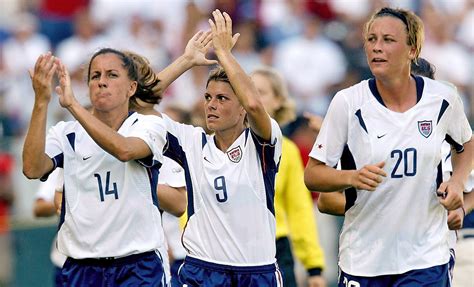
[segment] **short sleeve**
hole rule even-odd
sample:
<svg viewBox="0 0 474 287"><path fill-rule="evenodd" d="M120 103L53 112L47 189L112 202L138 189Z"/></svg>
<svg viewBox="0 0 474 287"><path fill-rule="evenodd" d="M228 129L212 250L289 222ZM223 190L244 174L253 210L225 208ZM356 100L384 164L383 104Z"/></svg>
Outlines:
<svg viewBox="0 0 474 287"><path fill-rule="evenodd" d="M317 138L309 155L309 156L322 162L331 167L336 166L342 154L343 149L347 141L348 127L349 123L348 112L348 104L343 94L339 91L335 96L331 102Z"/></svg>
<svg viewBox="0 0 474 287"><path fill-rule="evenodd" d="M145 142L149 147L153 154L153 162L159 161L157 162L163 163L163 149L165 145L166 141L166 130L165 125L162 118L157 116L151 115L141 115L139 122L136 123L128 136L133 137L137 137L145 141ZM154 164L146 161L142 160L140 162L146 166L151 166Z"/></svg>
<svg viewBox="0 0 474 287"><path fill-rule="evenodd" d="M160 169L160 173L158 183L161 184L165 184L172 187L177 188L186 186L185 180L184 169L177 163L173 160L165 156L163 160L163 164Z"/></svg>
<svg viewBox="0 0 474 287"><path fill-rule="evenodd" d="M449 140L453 140L449 143L455 146L457 145L462 145L470 140L472 136L472 130L465 114L462 101L459 95L457 93L452 103L451 119L448 120L447 136L449 137ZM458 147L455 149L459 151Z"/></svg>

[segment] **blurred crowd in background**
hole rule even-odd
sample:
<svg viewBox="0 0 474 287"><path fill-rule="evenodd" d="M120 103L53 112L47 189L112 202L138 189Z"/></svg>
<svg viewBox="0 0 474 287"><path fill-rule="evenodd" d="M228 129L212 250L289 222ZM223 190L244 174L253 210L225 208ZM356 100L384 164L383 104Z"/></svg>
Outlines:
<svg viewBox="0 0 474 287"><path fill-rule="evenodd" d="M76 95L82 103L87 104L88 98L83 69L89 56L100 47L131 50L147 57L157 72L165 67L182 52L189 38L198 30L207 30L211 10L217 8L230 14L234 24L234 32L242 34L233 51L242 66L249 72L262 65L272 65L284 76L296 105L299 117L283 131L298 144L305 161L316 135L302 115L307 112L323 117L331 99L336 92L371 76L364 54L362 34L363 24L375 9L385 6L406 8L416 12L425 23L425 42L421 55L435 65L437 78L455 84L463 99L466 112L472 125L474 120L474 0L221 0L0 0L0 234L8 232L8 223L32 219L31 209L37 183L26 180L21 173L20 148L30 116L34 95L28 73L41 53L51 51L65 63L71 73ZM168 90L159 109L178 114L182 120L202 125L202 101L209 67L202 67L191 70L178 79ZM51 125L58 121L68 119L67 113L60 108L55 97L50 112ZM335 228L328 226L318 217L320 236ZM336 248L325 252L335 257ZM335 264L328 259L328 267Z"/></svg>

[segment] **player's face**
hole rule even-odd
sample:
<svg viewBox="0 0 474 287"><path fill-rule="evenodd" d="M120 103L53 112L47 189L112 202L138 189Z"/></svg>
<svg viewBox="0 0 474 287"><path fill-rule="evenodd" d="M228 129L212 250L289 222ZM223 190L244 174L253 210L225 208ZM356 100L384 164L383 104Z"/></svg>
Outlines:
<svg viewBox="0 0 474 287"><path fill-rule="evenodd" d="M272 87L270 80L267 76L257 73L251 75L251 77L257 89L260 99L266 110L269 115L273 117L275 113L281 106L281 101L276 95Z"/></svg>
<svg viewBox="0 0 474 287"><path fill-rule="evenodd" d="M410 63L415 54L414 49L407 44L407 34L405 24L399 19L389 16L382 16L374 20L371 25L366 36L365 43L365 50L369 66L371 71L376 78L382 78L391 77L399 75L405 76L403 74L408 72Z"/></svg>
<svg viewBox="0 0 474 287"><path fill-rule="evenodd" d="M242 128L245 115L245 111L238 101L238 99L229 83L221 81L210 81L206 90L204 104L205 108L206 124L209 130L216 132L225 131L234 128Z"/></svg>
<svg viewBox="0 0 474 287"><path fill-rule="evenodd" d="M131 95L133 95L136 89L136 82L129 79L127 71L123 66L122 62L116 54L110 53L97 55L93 60L90 67L89 90L92 105L95 110L106 112L119 108L128 110L128 102Z"/></svg>

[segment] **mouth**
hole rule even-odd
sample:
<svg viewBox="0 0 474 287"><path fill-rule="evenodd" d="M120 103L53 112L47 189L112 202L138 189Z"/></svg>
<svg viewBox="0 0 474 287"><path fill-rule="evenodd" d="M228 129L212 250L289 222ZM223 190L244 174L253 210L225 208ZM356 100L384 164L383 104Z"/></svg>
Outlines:
<svg viewBox="0 0 474 287"><path fill-rule="evenodd" d="M219 117L213 114L208 114L207 117L208 120L214 120L219 118Z"/></svg>
<svg viewBox="0 0 474 287"><path fill-rule="evenodd" d="M373 58L371 62L374 63L383 63L388 62L384 59L380 58Z"/></svg>

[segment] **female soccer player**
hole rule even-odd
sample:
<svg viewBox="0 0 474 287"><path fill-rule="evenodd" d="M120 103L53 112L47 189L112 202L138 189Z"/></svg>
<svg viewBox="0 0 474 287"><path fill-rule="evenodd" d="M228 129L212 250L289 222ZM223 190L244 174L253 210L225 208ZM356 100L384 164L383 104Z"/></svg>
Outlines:
<svg viewBox="0 0 474 287"><path fill-rule="evenodd" d="M156 194L157 177L163 159L162 152L166 139L166 131L161 118L154 116L146 116L129 112L129 98L140 92L142 98L150 97L150 102L158 100L152 92L139 84L135 63L121 51L105 48L95 53L90 60L87 75L92 112L88 111L77 102L72 92L68 73L63 64L49 53L39 57L33 71L30 72L35 93L35 101L30 124L23 148L23 172L29 178L45 178L57 167L64 168L64 187L61 222L58 234L58 250L69 257L62 270L64 283L69 286L134 286L138 285L161 286L165 284L161 255L158 250L163 248L164 239ZM51 99L51 81L56 72L61 84L56 88L61 106L66 109L75 117L76 121L61 122L50 129L47 138L45 130L48 105Z"/></svg>
<svg viewBox="0 0 474 287"><path fill-rule="evenodd" d="M168 131L168 142L164 153L184 166L188 196L187 215L188 219L183 236L183 244L189 254L179 272L180 282L189 286L280 286L281 276L275 263L275 247L274 182L281 154L282 135L277 123L269 117L258 97L256 88L232 55L231 50L236 38L232 38L232 23L229 16L217 10L213 12L214 21L209 19L212 32L212 43L219 62L222 67L211 71L206 87L204 107L207 127L215 133L207 136L202 128L177 123L163 115ZM158 75L160 79L166 81L173 80L192 65L176 62Z"/></svg>
<svg viewBox="0 0 474 287"><path fill-rule="evenodd" d="M446 239L448 231L445 208L451 210L461 207L463 186L471 169L472 153L472 132L455 89L443 83L410 75L410 64L418 58L423 40L423 25L420 19L410 11L400 9L384 8L375 13L365 26L365 51L374 79L367 80L337 93L331 104L318 137L310 154L310 159L305 172L305 182L309 189L327 192L355 188L346 216L340 239L339 264L341 271L339 286L445 286L447 279L449 252ZM457 149L453 157L454 168L452 177L442 184L441 159L441 144L445 139ZM341 157L346 146L346 155L353 160L353 170L337 170L333 168Z"/></svg>

